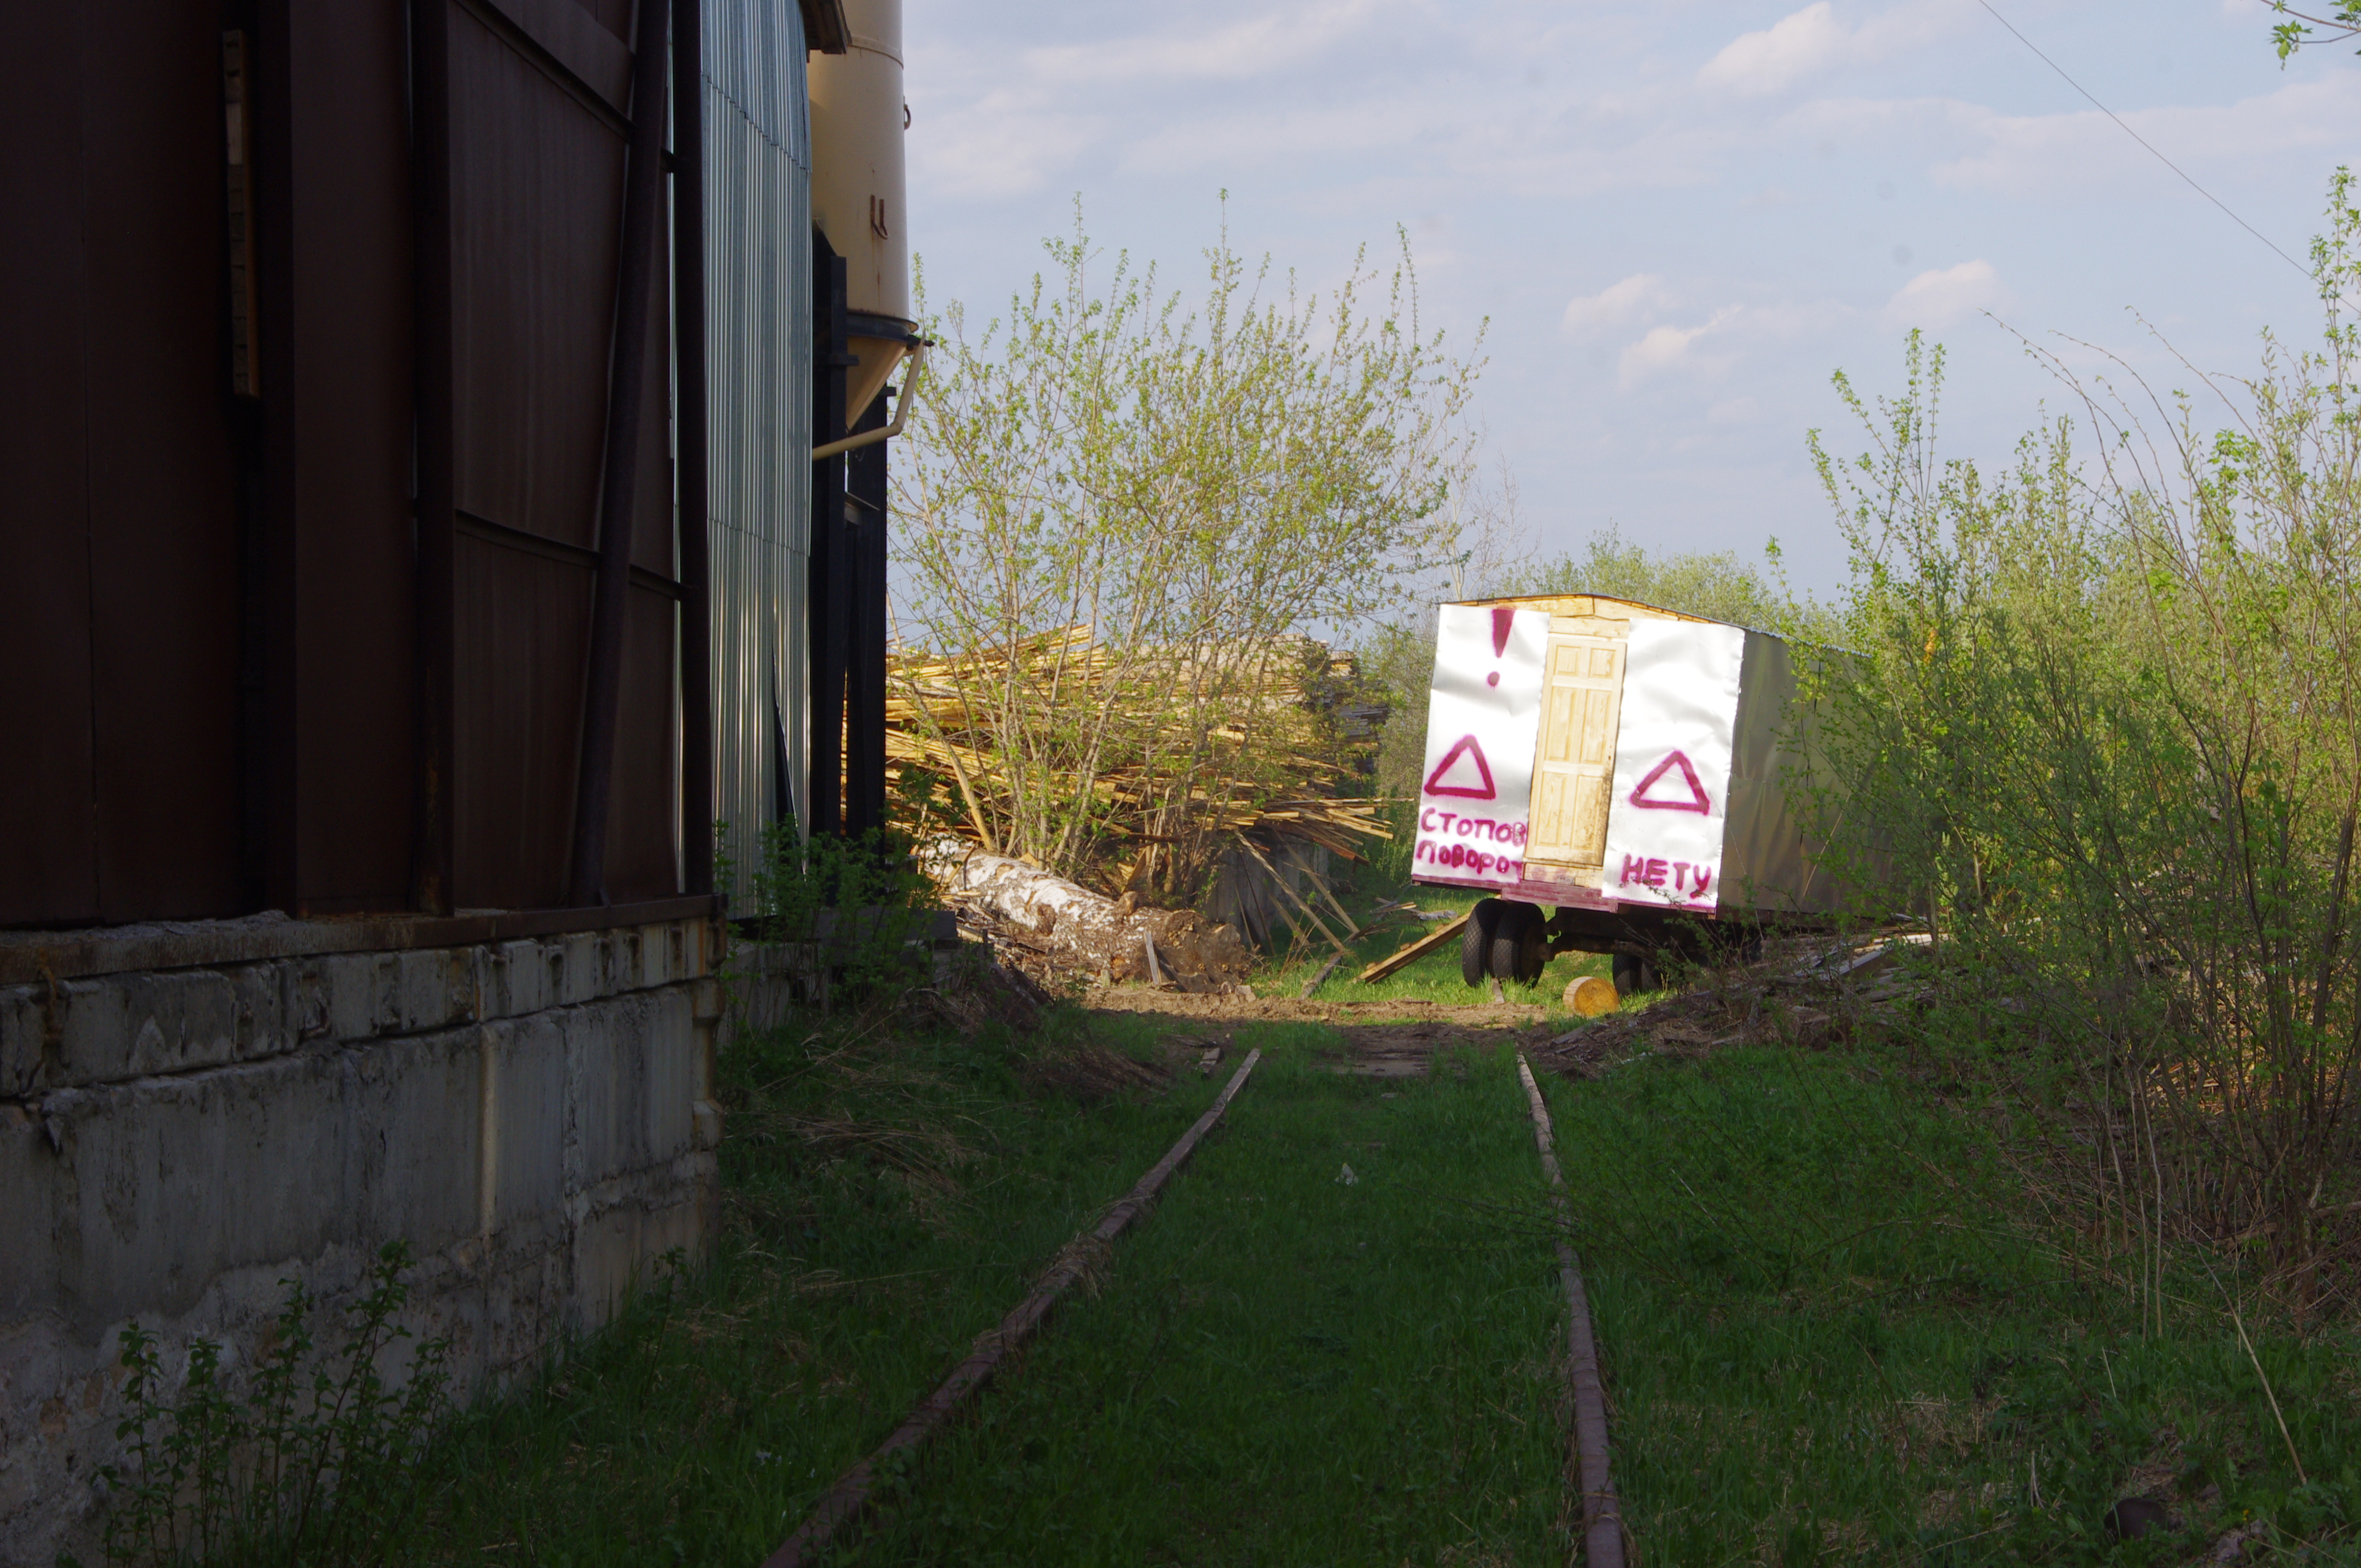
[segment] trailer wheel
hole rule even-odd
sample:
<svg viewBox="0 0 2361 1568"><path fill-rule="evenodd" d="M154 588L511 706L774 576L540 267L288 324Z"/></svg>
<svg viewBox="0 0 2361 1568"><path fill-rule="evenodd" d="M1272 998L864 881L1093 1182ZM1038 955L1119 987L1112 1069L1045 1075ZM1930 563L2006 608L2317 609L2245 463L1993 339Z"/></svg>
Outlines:
<svg viewBox="0 0 2361 1568"><path fill-rule="evenodd" d="M1464 982L1471 988L1480 986L1487 977L1490 951L1504 905L1501 900L1489 897L1478 900L1472 908L1463 931L1462 952L1462 974Z"/></svg>
<svg viewBox="0 0 2361 1568"><path fill-rule="evenodd" d="M1657 990L1661 982L1653 960L1636 955L1618 952L1611 957L1612 980L1620 1000L1643 992Z"/></svg>
<svg viewBox="0 0 2361 1568"><path fill-rule="evenodd" d="M1550 957L1543 922L1537 908L1529 905L1510 902L1501 910L1488 951L1490 974L1497 979L1530 985L1538 980Z"/></svg>

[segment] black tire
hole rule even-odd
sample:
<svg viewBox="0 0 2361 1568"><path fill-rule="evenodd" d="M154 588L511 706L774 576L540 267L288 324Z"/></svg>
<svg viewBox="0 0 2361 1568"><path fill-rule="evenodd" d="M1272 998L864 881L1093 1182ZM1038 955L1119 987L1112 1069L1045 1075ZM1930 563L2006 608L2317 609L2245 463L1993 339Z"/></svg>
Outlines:
<svg viewBox="0 0 2361 1568"><path fill-rule="evenodd" d="M1646 982L1653 977L1647 972L1653 968L1636 955L1616 952L1611 958L1611 976L1619 999L1627 999L1651 988Z"/></svg>
<svg viewBox="0 0 2361 1568"><path fill-rule="evenodd" d="M1544 923L1536 906L1519 903L1506 903L1502 910L1489 947L1489 973L1498 980L1529 985L1537 981L1548 958L1547 940L1543 931Z"/></svg>
<svg viewBox="0 0 2361 1568"><path fill-rule="evenodd" d="M1501 900L1485 897L1473 905L1463 931L1462 950L1462 973L1465 983L1471 988L1480 986L1487 977L1490 949L1504 905Z"/></svg>

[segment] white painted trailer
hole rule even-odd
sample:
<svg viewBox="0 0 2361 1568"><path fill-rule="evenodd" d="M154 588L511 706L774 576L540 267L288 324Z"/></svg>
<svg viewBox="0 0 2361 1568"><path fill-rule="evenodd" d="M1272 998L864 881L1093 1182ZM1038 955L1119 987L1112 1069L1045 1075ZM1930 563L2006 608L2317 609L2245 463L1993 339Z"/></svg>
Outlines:
<svg viewBox="0 0 2361 1568"><path fill-rule="evenodd" d="M1797 808L1801 736L1797 671L1787 642L1769 633L1596 595L1501 598L1442 606L1412 857L1413 881L1484 891L1462 951L1465 979L1534 979L1554 951L1614 952L1620 991L1647 987L1655 953L1697 944L1713 921L1741 941L1765 925L1823 917L1837 911L1838 891L1808 840Z"/></svg>

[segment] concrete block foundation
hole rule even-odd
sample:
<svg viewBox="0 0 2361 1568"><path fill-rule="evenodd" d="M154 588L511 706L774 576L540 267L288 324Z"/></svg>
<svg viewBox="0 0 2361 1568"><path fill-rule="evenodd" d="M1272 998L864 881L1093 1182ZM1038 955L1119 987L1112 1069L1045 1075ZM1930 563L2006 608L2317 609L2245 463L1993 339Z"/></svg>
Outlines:
<svg viewBox="0 0 2361 1568"><path fill-rule="evenodd" d="M598 1329L670 1252L697 1257L716 1228L720 1114L711 1097L724 928L707 901L677 901L607 929L533 931L530 916L313 923L275 917L60 936L0 936L0 1568L49 1568L60 1548L98 1562L99 1467L119 1458L113 1428L123 1413L117 1334L132 1320L163 1337L168 1367L200 1336L220 1343L235 1376L295 1278L332 1299L351 1289L386 1241L404 1240L416 1258L409 1326L422 1337L446 1334L459 1396L528 1368L567 1336Z"/></svg>

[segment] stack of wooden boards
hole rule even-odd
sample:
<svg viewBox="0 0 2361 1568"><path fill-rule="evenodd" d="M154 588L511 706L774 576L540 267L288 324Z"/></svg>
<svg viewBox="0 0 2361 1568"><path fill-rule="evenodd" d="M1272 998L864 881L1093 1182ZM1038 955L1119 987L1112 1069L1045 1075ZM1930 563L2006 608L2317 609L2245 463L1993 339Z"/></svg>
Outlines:
<svg viewBox="0 0 2361 1568"><path fill-rule="evenodd" d="M945 826L990 852L1008 852L1009 825L1088 802L1093 828L1107 841L1103 864L1076 868L1083 879L1119 891L1142 860L1186 835L1201 846L1235 839L1268 848L1291 837L1354 860L1366 841L1393 837L1378 801L1335 796L1375 734L1341 740L1311 702L1311 676L1325 652L1308 641L1268 649L1262 656L1210 661L1204 653L1121 660L1079 625L1002 649L952 657L903 654L889 662L886 744L888 782L898 789L906 769L922 768L951 783L956 813Z"/></svg>

